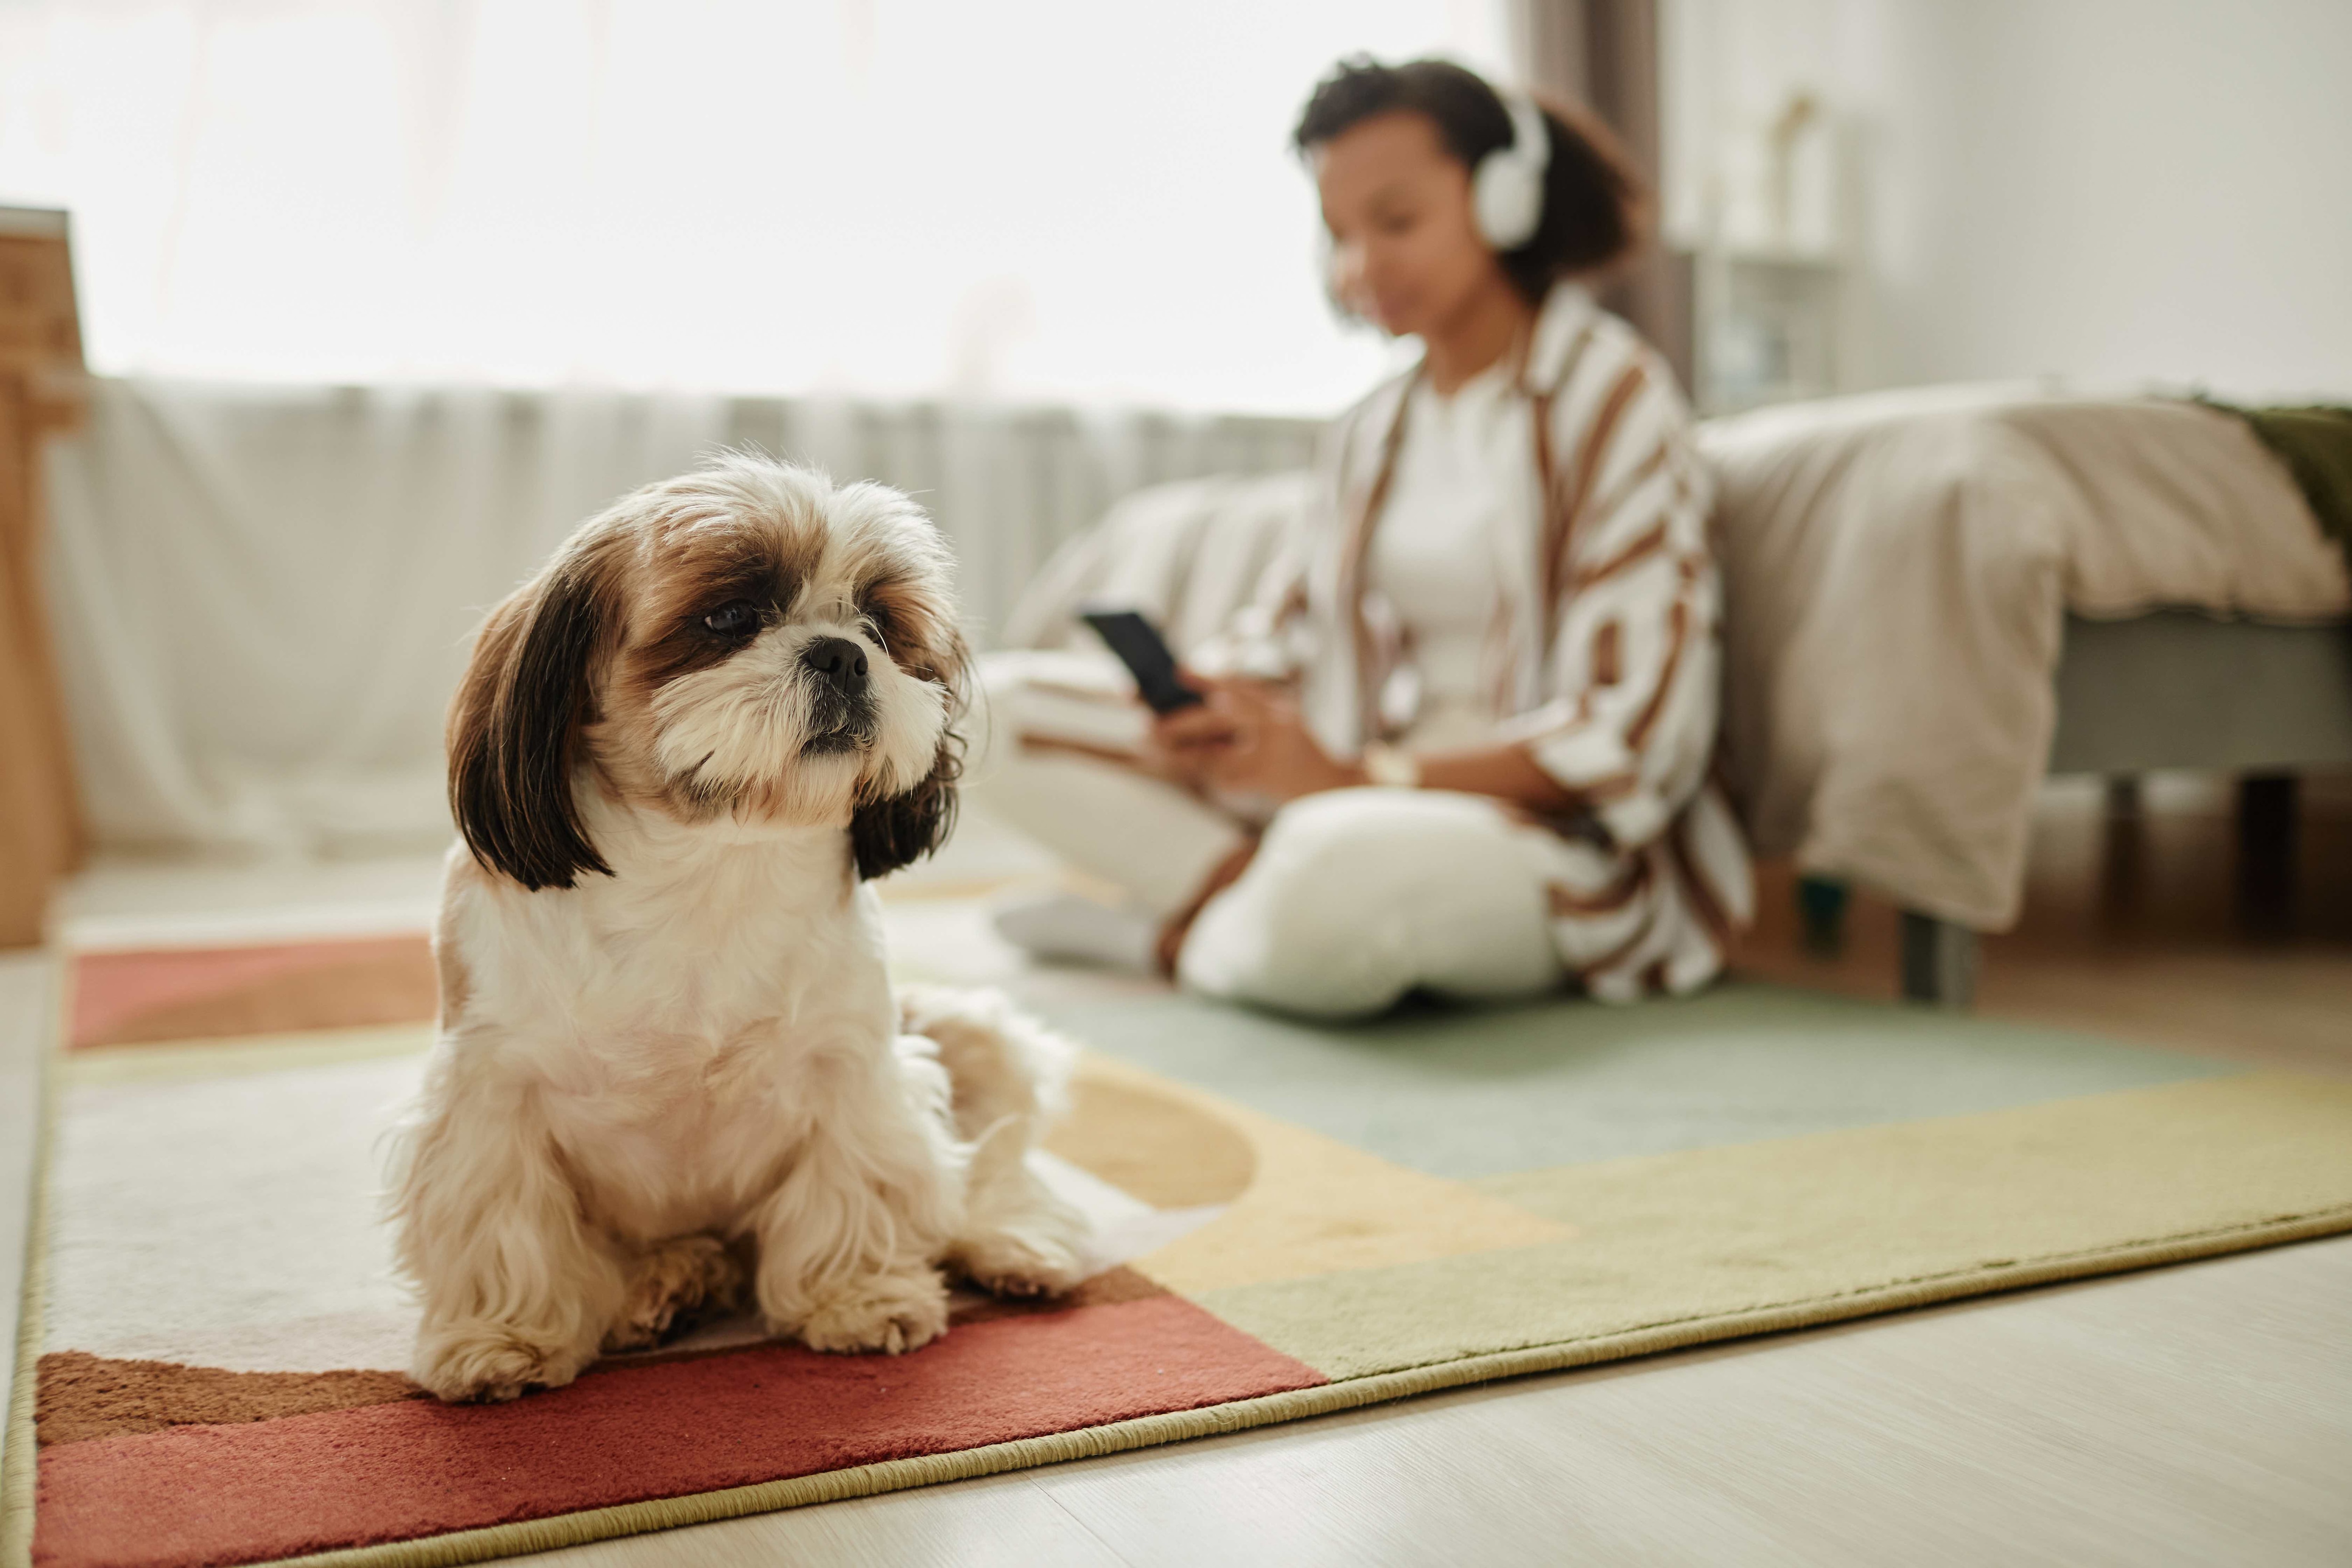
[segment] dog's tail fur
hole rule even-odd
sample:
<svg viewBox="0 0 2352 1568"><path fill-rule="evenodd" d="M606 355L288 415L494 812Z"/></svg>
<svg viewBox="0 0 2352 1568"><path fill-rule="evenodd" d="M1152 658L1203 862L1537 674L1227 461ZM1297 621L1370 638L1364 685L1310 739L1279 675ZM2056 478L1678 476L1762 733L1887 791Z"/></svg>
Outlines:
<svg viewBox="0 0 2352 1568"><path fill-rule="evenodd" d="M1061 1293L1086 1276L1087 1226L1084 1217L1045 1185L1026 1157L1068 1105L1068 1086L1077 1047L1014 1008L1000 992L910 984L898 990L901 1031L930 1041L951 1082L951 1114L957 1139L971 1146L965 1189L965 1219L948 1260L983 1288L1012 1293Z"/></svg>

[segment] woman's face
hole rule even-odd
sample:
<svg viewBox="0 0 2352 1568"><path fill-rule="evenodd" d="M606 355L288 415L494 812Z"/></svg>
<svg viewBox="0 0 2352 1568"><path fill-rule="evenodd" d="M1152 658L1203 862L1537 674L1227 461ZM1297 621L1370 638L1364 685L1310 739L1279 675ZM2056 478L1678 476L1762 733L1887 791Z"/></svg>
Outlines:
<svg viewBox="0 0 2352 1568"><path fill-rule="evenodd" d="M1332 288L1343 305L1394 335L1425 334L1451 320L1488 289L1510 286L1495 254L1476 230L1469 171L1446 150L1434 121L1418 111L1396 111L1364 120L1314 149L1313 163L1324 218L1332 241Z"/></svg>

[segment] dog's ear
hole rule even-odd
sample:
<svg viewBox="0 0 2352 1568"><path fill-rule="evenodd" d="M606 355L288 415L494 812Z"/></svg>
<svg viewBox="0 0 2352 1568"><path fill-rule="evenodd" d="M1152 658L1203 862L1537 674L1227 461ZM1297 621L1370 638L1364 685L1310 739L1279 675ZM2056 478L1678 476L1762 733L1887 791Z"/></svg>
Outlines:
<svg viewBox="0 0 2352 1568"><path fill-rule="evenodd" d="M460 832L478 862L529 889L570 888L583 870L612 875L583 825L572 788L583 726L592 715L591 674L610 611L603 581L585 560L572 554L499 606L484 626L447 721L450 805Z"/></svg>
<svg viewBox="0 0 2352 1568"><path fill-rule="evenodd" d="M852 813L851 835L857 872L862 880L879 877L933 853L945 842L954 826L965 743L958 727L965 710L972 668L971 652L960 630L948 621L935 626L926 624L921 643L900 660L907 672L942 687L945 698L944 721L930 773L909 790L861 805Z"/></svg>
<svg viewBox="0 0 2352 1568"><path fill-rule="evenodd" d="M853 813L850 830L857 873L861 879L869 879L894 871L934 852L943 844L953 827L958 801L957 782L961 773L961 737L950 732L942 736L931 772L909 791L857 807Z"/></svg>

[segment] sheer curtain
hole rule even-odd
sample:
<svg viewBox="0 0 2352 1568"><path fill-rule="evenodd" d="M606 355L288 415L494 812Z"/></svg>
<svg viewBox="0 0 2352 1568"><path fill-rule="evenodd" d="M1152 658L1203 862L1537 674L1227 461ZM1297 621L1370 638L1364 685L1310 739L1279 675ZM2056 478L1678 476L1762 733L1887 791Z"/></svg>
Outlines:
<svg viewBox="0 0 2352 1568"><path fill-rule="evenodd" d="M1131 402L1200 408L1327 412L1361 390L1382 350L1333 324L1313 272L1314 201L1285 138L1309 85L1342 52L1447 52L1496 65L1507 26L1497 0L1202 0L1165 6L1087 0L819 0L813 4L618 0L16 0L0 8L0 198L74 210L92 359L98 370L333 382L446 381Z"/></svg>
<svg viewBox="0 0 2352 1568"><path fill-rule="evenodd" d="M1094 521L1118 494L1169 479L1297 468L1308 461L1318 426L1309 420L735 398L678 393L406 388L335 389L111 378L98 383L86 431L53 452L50 597L87 808L101 846L303 855L362 852L437 841L448 831L441 788L440 720L474 624L582 519L622 490L680 469L717 446L751 446L901 485L924 500L957 550L965 608L984 640L1054 546Z"/></svg>
<svg viewBox="0 0 2352 1568"><path fill-rule="evenodd" d="M1314 273L1316 206L1286 137L1309 86L1341 53L1448 51L1492 65L1506 27L1496 0L1212 0L1150 6L1035 0L695 4L688 0L16 0L0 5L0 197L70 208L95 390L88 431L55 455L51 598L89 815L101 845L317 853L440 837L439 720L472 624L583 515L722 443L744 443L916 489L954 542L974 629L985 639L1045 554L1129 489L1163 479L1301 465L1315 426L1380 373L1385 349L1333 323Z"/></svg>

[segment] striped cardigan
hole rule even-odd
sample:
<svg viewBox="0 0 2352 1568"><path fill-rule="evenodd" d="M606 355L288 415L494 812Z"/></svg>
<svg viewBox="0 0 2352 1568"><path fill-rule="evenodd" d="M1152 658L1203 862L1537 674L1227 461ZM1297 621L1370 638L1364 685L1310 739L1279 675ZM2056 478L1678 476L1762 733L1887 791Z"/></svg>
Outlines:
<svg viewBox="0 0 2352 1568"><path fill-rule="evenodd" d="M1670 371L1626 323L1600 310L1582 287L1562 283L1546 300L1526 353L1518 387L1530 424L1522 504L1500 540L1503 592L1487 641L1486 671L1504 742L1515 742L1591 814L1620 849L1638 849L1656 840L1707 785L1717 718L1721 595L1709 529L1710 487ZM1397 458L1415 369L1379 387L1339 421L1327 443L1318 506L1294 546L1274 568L1213 663L1296 682L1307 721L1328 750L1345 757L1410 725L1414 682L1395 616L1366 579L1366 558Z"/></svg>

